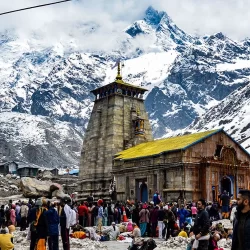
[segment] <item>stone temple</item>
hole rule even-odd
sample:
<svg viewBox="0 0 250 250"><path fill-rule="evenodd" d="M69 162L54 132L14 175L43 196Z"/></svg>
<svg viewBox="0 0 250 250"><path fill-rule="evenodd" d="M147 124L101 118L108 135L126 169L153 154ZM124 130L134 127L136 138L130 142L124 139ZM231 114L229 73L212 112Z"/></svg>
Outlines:
<svg viewBox="0 0 250 250"><path fill-rule="evenodd" d="M124 200L129 199L144 201L150 201L155 191L158 190L164 200L171 201L197 200L201 197L212 201L217 201L220 193L226 190L230 196L236 198L239 189L250 189L250 155L244 148L222 129L218 129L157 140L153 140L152 133L144 104L143 95L146 89L126 83L121 77L119 64L117 77L114 82L92 91L95 96L95 102L85 135L81 156L80 173L80 188L84 198L91 194L96 198ZM115 196L110 197L110 186L115 190ZM116 184L114 189L114 179Z"/></svg>
<svg viewBox="0 0 250 250"><path fill-rule="evenodd" d="M101 197L105 199L110 199L109 190L111 181L115 178L112 172L112 168L115 154L126 149L141 143L153 140L152 133L147 114L145 110L143 95L147 90L143 88L129 84L123 81L120 71L120 62L118 65L118 72L115 81L109 84L91 91L95 96L94 106L90 118L85 135L82 149L79 176L81 180L81 188L86 196L91 194L97 197Z"/></svg>

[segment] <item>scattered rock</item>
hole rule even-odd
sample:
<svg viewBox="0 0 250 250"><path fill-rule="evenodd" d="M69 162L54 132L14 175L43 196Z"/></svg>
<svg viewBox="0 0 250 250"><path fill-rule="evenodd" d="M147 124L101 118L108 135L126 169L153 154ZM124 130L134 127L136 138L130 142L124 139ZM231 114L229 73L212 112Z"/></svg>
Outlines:
<svg viewBox="0 0 250 250"><path fill-rule="evenodd" d="M18 190L18 187L16 185L12 184L11 186L10 184L10 188Z"/></svg>
<svg viewBox="0 0 250 250"><path fill-rule="evenodd" d="M51 171L47 170L42 170L44 171L40 170L39 171L37 175L37 178L40 179L45 180L49 180L53 178L53 173L52 175Z"/></svg>
<svg viewBox="0 0 250 250"><path fill-rule="evenodd" d="M187 244L192 240L189 238L185 238L178 236L176 237L170 238L169 240L158 244L158 246L154 249L157 250L170 250L174 249L179 250L186 250L187 248ZM224 249L225 250L231 250L232 240L228 239L229 240L224 239L220 239L222 240L218 241L218 246Z"/></svg>
<svg viewBox="0 0 250 250"><path fill-rule="evenodd" d="M215 221L211 224L214 226L219 223L223 223L222 224L225 229L233 229L233 225L230 221L229 219L224 219L216 221Z"/></svg>
<svg viewBox="0 0 250 250"><path fill-rule="evenodd" d="M55 190L52 192L52 196L55 197L60 198L69 197L69 198L71 197L67 194L65 194L61 189L59 190Z"/></svg>
<svg viewBox="0 0 250 250"><path fill-rule="evenodd" d="M6 176L0 176L0 187L1 197L6 197L19 194L19 188L18 188L20 180L13 180L15 179L10 180L10 178L6 178Z"/></svg>
<svg viewBox="0 0 250 250"><path fill-rule="evenodd" d="M219 248L223 248L225 250L230 250L232 245L232 240L231 239L225 240L227 239L220 239L222 240L218 241L218 243L217 243Z"/></svg>
<svg viewBox="0 0 250 250"><path fill-rule="evenodd" d="M40 181L34 178L27 177L23 177L22 179L21 177L20 187L23 193L24 197L28 198L39 197L43 197L41 196L48 197L49 197L51 193L50 190L50 185L53 184L49 181Z"/></svg>
<svg viewBox="0 0 250 250"><path fill-rule="evenodd" d="M78 249L85 250L100 250L100 249L104 250L108 250L107 246L106 246L101 242L97 241L93 241L87 238L85 239L78 239L70 238L70 249L73 250L80 250ZM30 242L27 238L28 231L22 231L16 230L14 233L14 237L15 249L29 250L29 246ZM59 237L59 249L63 249L61 239L61 237Z"/></svg>
<svg viewBox="0 0 250 250"><path fill-rule="evenodd" d="M186 250L187 246L187 245L191 240L190 238L186 238L178 236L176 237L171 238L168 240L163 242L156 247L155 250L168 250L173 249L182 250Z"/></svg>

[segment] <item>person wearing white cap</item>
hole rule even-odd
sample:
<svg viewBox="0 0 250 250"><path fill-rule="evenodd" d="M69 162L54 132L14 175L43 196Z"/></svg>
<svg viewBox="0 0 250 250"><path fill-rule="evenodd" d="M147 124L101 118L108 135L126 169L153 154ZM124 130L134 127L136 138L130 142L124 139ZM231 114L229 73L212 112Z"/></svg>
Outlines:
<svg viewBox="0 0 250 250"><path fill-rule="evenodd" d="M116 225L114 221L113 223L112 221L111 226L109 226L105 229L102 230L102 233L108 235L110 240L113 241L111 240L116 240L120 233L119 229Z"/></svg>

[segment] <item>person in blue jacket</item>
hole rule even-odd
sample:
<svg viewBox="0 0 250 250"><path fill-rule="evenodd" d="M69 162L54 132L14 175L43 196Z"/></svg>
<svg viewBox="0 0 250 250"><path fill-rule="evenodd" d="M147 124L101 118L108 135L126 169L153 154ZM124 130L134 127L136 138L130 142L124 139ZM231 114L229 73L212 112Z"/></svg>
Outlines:
<svg viewBox="0 0 250 250"><path fill-rule="evenodd" d="M154 193L153 198L154 206L155 206L159 204L161 203L159 202L162 202L160 195L158 191L155 191L155 195Z"/></svg>
<svg viewBox="0 0 250 250"><path fill-rule="evenodd" d="M189 214L188 210L185 209L183 204L181 204L181 208L178 210L177 214L179 218L179 227L181 228L183 227L187 217L189 216Z"/></svg>
<svg viewBox="0 0 250 250"><path fill-rule="evenodd" d="M49 250L59 250L59 223L60 221L59 216L54 204L53 203L49 205L48 211L45 212L45 214L48 224L48 242Z"/></svg>

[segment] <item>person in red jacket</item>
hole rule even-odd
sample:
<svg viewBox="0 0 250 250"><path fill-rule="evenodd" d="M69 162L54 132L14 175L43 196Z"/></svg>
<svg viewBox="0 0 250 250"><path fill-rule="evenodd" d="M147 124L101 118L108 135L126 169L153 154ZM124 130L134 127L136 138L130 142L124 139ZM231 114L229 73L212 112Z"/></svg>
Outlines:
<svg viewBox="0 0 250 250"><path fill-rule="evenodd" d="M84 227L86 226L87 219L88 213L88 209L85 203L85 202L82 201L79 207L78 208L79 220L79 224Z"/></svg>

